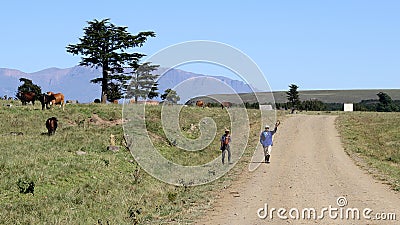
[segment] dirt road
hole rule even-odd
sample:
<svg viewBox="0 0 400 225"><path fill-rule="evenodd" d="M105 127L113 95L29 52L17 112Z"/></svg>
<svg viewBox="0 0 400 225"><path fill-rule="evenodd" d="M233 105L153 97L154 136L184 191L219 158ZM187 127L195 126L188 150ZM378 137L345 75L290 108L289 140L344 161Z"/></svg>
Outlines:
<svg viewBox="0 0 400 225"><path fill-rule="evenodd" d="M284 121L275 137L270 164L262 164L255 172L245 172L239 181L222 191L214 206L201 221L195 224L226 224L235 225L244 224L248 225L255 224L400 224L400 194L392 191L388 185L374 179L370 174L356 166L342 148L339 135L334 125L335 117L319 115L295 115ZM394 212L397 220L375 220L376 217L393 217ZM280 216L287 219L280 219L278 211L282 207L286 212L281 211ZM358 210L361 219L356 218ZM260 209L268 205L267 210ZM314 215L320 218L314 219ZM350 218L346 220L346 214ZM271 213L272 208L276 209ZM311 210L315 208L315 213ZM265 216L265 211L269 212Z"/></svg>

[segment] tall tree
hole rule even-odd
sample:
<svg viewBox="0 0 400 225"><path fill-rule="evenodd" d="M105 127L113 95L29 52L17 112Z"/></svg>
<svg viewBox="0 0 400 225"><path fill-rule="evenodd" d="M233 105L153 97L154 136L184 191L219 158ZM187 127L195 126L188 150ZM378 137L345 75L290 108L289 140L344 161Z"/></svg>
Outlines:
<svg viewBox="0 0 400 225"><path fill-rule="evenodd" d="M32 80L25 78L20 78L19 81L24 83L18 87L18 92L34 92L38 97L41 93L41 87L35 84L33 84Z"/></svg>
<svg viewBox="0 0 400 225"><path fill-rule="evenodd" d="M148 93L148 98L151 99L155 98L159 96L158 87L158 83L154 83L153 87L151 88L149 94Z"/></svg>
<svg viewBox="0 0 400 225"><path fill-rule="evenodd" d="M108 85L108 89L106 95L107 99L109 102L113 102L114 100L118 100L122 98L123 96L121 84L112 82L111 81Z"/></svg>
<svg viewBox="0 0 400 225"><path fill-rule="evenodd" d="M379 112L392 112L397 111L399 110L397 106L398 105L395 105L392 99L388 94L383 92L380 92L377 94L379 98L379 102L376 109Z"/></svg>
<svg viewBox="0 0 400 225"><path fill-rule="evenodd" d="M160 96L162 100L167 101L165 102L176 104L180 99L180 97L178 96L176 91L171 89L166 89L164 93Z"/></svg>
<svg viewBox="0 0 400 225"><path fill-rule="evenodd" d="M130 73L132 78L130 84L127 89L127 97L129 98L134 97L136 104L139 98L145 99L150 98L151 99L158 96L158 85L155 80L160 76L152 73L160 66L158 65L151 65L149 61L141 65ZM135 67L135 65L130 64L130 66Z"/></svg>
<svg viewBox="0 0 400 225"><path fill-rule="evenodd" d="M299 94L297 89L300 87L296 86L298 85L292 84L290 86L289 84L289 89L286 93L288 101L289 101L290 105L292 108L292 112L297 108L300 103L300 101Z"/></svg>
<svg viewBox="0 0 400 225"><path fill-rule="evenodd" d="M102 91L101 95L102 103L106 103L108 90L111 83L123 85L132 77L123 74L125 62L130 62L131 64L138 63L139 59L145 55L138 53L132 53L128 52L131 48L140 47L144 44L148 37L155 37L154 31L140 32L136 35L133 35L128 32L126 27L117 26L109 22L109 19L104 19L100 21L96 20L88 21L88 26L84 28L84 36L78 40L81 42L77 44L71 44L66 47L67 52L71 53L74 55L82 55L81 59L80 66L101 67L103 76L90 81L94 83L100 83L102 87Z"/></svg>

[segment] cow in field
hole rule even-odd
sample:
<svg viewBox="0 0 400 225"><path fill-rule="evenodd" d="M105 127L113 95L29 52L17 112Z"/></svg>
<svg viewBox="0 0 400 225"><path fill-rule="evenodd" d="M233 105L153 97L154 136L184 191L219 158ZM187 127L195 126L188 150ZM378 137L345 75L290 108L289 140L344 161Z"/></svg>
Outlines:
<svg viewBox="0 0 400 225"><path fill-rule="evenodd" d="M25 105L30 102L32 102L33 106L36 99L36 94L33 92L19 92L17 93L17 97L20 101L21 99L22 104Z"/></svg>
<svg viewBox="0 0 400 225"><path fill-rule="evenodd" d="M221 103L221 107L222 109L226 108L230 108L232 105L232 103L230 102L223 102Z"/></svg>
<svg viewBox="0 0 400 225"><path fill-rule="evenodd" d="M57 123L58 121L56 117L50 117L52 118L47 119L46 123L46 127L48 131L48 135L51 136L49 135L54 135L58 125Z"/></svg>
<svg viewBox="0 0 400 225"><path fill-rule="evenodd" d="M55 97L51 95L49 95L45 93L43 94L39 97L39 101L41 102L42 106L42 110L46 109L44 108L50 109L50 105L53 100L55 100Z"/></svg>
<svg viewBox="0 0 400 225"><path fill-rule="evenodd" d="M196 102L196 106L201 107L205 108L204 107L204 102L201 100L197 100Z"/></svg>
<svg viewBox="0 0 400 225"><path fill-rule="evenodd" d="M66 104L78 104L79 103L78 100L68 100L67 99Z"/></svg>
<svg viewBox="0 0 400 225"><path fill-rule="evenodd" d="M47 96L48 94L52 99L50 103L50 105L55 105L60 104L60 106L64 112L64 110L65 103L64 96L62 93L58 93L54 94L53 92L47 92Z"/></svg>

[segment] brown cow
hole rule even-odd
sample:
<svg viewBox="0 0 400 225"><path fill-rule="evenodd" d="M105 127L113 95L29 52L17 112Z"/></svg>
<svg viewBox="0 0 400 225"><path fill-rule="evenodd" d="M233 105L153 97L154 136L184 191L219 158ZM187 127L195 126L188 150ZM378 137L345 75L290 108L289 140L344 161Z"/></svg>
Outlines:
<svg viewBox="0 0 400 225"><path fill-rule="evenodd" d="M223 102L221 103L221 107L222 109L226 108L230 108L232 105L232 103L230 102Z"/></svg>
<svg viewBox="0 0 400 225"><path fill-rule="evenodd" d="M50 104L51 105L55 105L60 104L60 108L61 106L63 111L64 111L65 102L64 99L64 95L62 93L58 93L54 94L53 92L47 92L47 95L54 97Z"/></svg>
<svg viewBox="0 0 400 225"><path fill-rule="evenodd" d="M36 99L36 94L33 92L19 92L17 93L17 97L20 101L21 99L22 104L25 105L30 102L32 102L33 106Z"/></svg>
<svg viewBox="0 0 400 225"><path fill-rule="evenodd" d="M205 108L204 107L204 102L201 100L197 100L196 102L196 106L201 107Z"/></svg>
<svg viewBox="0 0 400 225"><path fill-rule="evenodd" d="M58 125L57 124L58 121L56 117L52 117L48 119L47 119L46 123L46 127L48 130L48 134L49 136L55 134L55 132L57 128Z"/></svg>

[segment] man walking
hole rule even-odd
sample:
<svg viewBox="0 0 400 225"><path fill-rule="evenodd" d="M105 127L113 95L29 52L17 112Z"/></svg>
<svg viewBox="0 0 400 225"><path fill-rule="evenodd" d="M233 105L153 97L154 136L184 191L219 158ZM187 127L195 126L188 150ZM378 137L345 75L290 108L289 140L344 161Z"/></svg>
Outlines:
<svg viewBox="0 0 400 225"><path fill-rule="evenodd" d="M231 136L229 134L230 131L227 128L225 131L225 134L221 137L220 142L221 140L221 145L220 149L222 152L222 164L224 164L225 154L226 150L228 153L228 162L230 165L231 161L231 156L230 147L229 143L231 142Z"/></svg>
<svg viewBox="0 0 400 225"><path fill-rule="evenodd" d="M275 124L275 127L273 131L270 131L270 127L267 125L266 124L265 129L260 135L260 143L262 144L264 152L265 158L265 163L270 163L270 157L272 149L273 141L273 136L277 131L277 129L280 123L279 119Z"/></svg>

